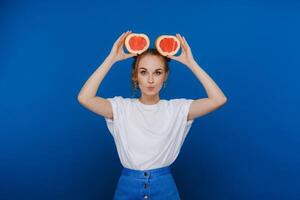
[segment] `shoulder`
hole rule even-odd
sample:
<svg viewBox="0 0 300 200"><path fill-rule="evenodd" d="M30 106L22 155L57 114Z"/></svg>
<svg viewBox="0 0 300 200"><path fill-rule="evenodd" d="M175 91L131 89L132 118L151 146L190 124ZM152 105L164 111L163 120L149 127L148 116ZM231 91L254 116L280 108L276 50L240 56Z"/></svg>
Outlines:
<svg viewBox="0 0 300 200"><path fill-rule="evenodd" d="M188 112L192 102L194 101L194 99L186 98L178 98L174 99L170 99L168 102L168 107L176 113L179 112L185 113Z"/></svg>
<svg viewBox="0 0 300 200"><path fill-rule="evenodd" d="M129 100L134 98L130 98L121 96L115 96L107 98L108 99L121 100Z"/></svg>
<svg viewBox="0 0 300 200"><path fill-rule="evenodd" d="M189 104L193 101L194 101L194 99L186 98L176 98L168 100L169 104L176 106L182 105Z"/></svg>
<svg viewBox="0 0 300 200"><path fill-rule="evenodd" d="M130 98L121 96L115 96L113 97L107 98L107 101L108 99L111 103L115 103L121 105L127 104L134 101L135 100L134 98Z"/></svg>

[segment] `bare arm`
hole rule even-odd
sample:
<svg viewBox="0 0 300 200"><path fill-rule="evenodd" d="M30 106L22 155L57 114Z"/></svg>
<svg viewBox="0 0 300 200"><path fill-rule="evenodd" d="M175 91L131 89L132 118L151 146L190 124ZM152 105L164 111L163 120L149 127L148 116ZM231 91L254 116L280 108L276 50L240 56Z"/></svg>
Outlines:
<svg viewBox="0 0 300 200"><path fill-rule="evenodd" d="M112 66L115 62L110 55L109 57L108 55L104 61L93 73L85 83L81 89L79 93L78 98L79 101L84 100L95 97L98 89L101 83L108 72Z"/></svg>
<svg viewBox="0 0 300 200"><path fill-rule="evenodd" d="M221 90L213 80L197 63L194 59L192 54L191 49L185 38L180 35L181 34L176 34L177 38L180 40L182 51L181 55L177 56L168 56L171 58L180 62L188 67L194 74L200 82L203 85L208 96L207 98L201 98L194 100L191 104L189 111L188 118L187 120L191 120L209 113L215 110L220 107L226 103L227 99Z"/></svg>
<svg viewBox="0 0 300 200"><path fill-rule="evenodd" d="M221 90L210 76L195 62L189 65L191 66L189 67L194 74L197 78L202 84L208 96L207 98L203 98L197 99L193 101L190 107L188 118L188 120L205 115L219 108L227 102L227 98Z"/></svg>
<svg viewBox="0 0 300 200"><path fill-rule="evenodd" d="M115 62L126 59L130 57L135 56L135 54L128 54L124 53L123 48L124 43L126 36L132 31L128 31L122 34L117 40L114 45L110 53L103 62L93 73L85 83L81 89L79 93L77 98L81 105L90 110L98 114L112 119L113 117L112 107L110 103L107 99L97 96L96 95L98 89L104 78L107 74Z"/></svg>
<svg viewBox="0 0 300 200"><path fill-rule="evenodd" d="M78 98L79 103L86 108L98 114L112 119L113 115L112 108L109 101L104 98L96 96L97 91L101 83L108 72L114 63L113 59L109 56L104 60L104 61L95 71L89 78L81 89Z"/></svg>

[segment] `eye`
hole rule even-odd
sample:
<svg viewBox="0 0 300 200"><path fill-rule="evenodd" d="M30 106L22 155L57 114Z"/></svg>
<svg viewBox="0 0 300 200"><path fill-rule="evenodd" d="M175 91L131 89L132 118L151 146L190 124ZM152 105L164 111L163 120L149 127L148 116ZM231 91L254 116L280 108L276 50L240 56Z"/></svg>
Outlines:
<svg viewBox="0 0 300 200"><path fill-rule="evenodd" d="M139 73L144 74L145 74L145 71L142 71Z"/></svg>
<svg viewBox="0 0 300 200"><path fill-rule="evenodd" d="M156 74L160 75L162 73L159 71L157 71Z"/></svg>

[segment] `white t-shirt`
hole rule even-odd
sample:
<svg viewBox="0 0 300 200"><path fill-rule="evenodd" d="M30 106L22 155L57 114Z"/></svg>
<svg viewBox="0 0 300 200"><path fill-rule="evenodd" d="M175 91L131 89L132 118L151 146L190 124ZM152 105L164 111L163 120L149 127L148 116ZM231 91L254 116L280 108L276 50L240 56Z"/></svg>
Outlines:
<svg viewBox="0 0 300 200"><path fill-rule="evenodd" d="M156 104L148 105L142 103L136 98L124 98L121 96L116 96L112 98L107 98L111 103L113 111L113 120L105 117L105 120L108 128L113 137L121 163L124 167L139 170L148 170L168 166L174 162L178 155L182 145L188 132L191 127L194 120L187 121L188 114L190 105L193 99L185 99L185 98L166 100L162 99Z"/></svg>

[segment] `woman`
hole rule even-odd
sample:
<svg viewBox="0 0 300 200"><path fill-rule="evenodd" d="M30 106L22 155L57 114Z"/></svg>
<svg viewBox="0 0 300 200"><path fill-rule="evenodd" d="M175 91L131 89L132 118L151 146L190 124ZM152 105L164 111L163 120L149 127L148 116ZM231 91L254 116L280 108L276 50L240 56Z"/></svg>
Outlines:
<svg viewBox="0 0 300 200"><path fill-rule="evenodd" d="M161 56L156 49L149 49L139 55L125 53L123 49L125 38L132 31L126 31L115 42L107 58L85 83L78 96L78 101L86 108L104 117L106 121L108 128L114 139L123 169L117 185L114 197L115 200L128 199L136 199L171 200L181 199L171 172L170 166L176 159L186 136L195 118L202 116L219 108L227 101L225 96L213 80L200 67L194 59L190 47L185 38L178 34L175 36L180 40L182 51L179 56ZM207 93L208 97L194 100L185 98L166 100L160 99L159 94L162 87L164 87L169 74L168 62L172 59L183 64L190 69L203 85ZM106 99L95 95L99 86L106 75L114 63L131 57L134 57L131 80L134 90L140 89L141 95L139 98L124 98L120 96Z"/></svg>

